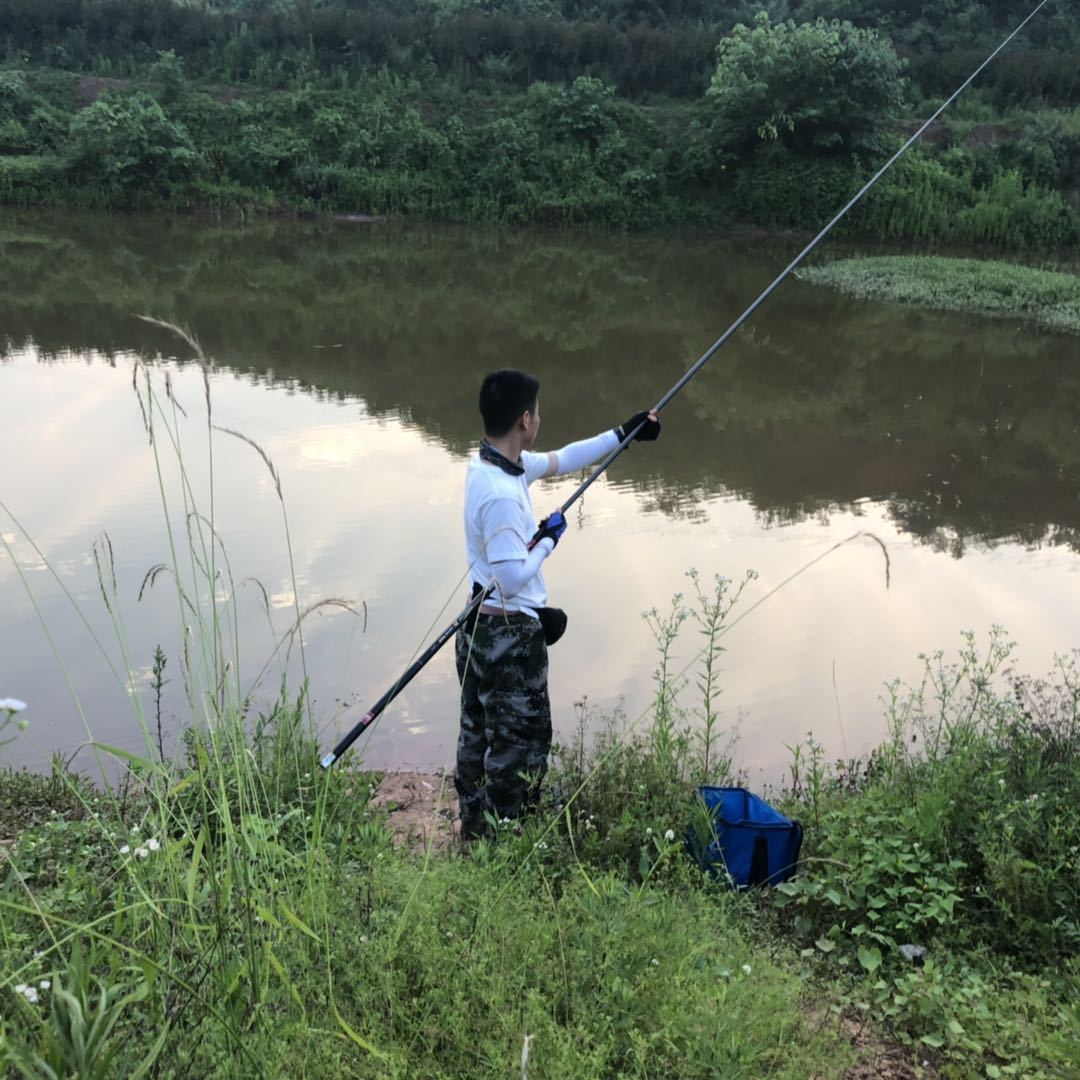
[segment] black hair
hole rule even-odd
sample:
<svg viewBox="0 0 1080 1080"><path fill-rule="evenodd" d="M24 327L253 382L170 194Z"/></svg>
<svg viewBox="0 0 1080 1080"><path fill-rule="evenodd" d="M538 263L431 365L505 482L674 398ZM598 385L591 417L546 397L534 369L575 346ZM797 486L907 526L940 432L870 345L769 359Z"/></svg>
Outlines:
<svg viewBox="0 0 1080 1080"><path fill-rule="evenodd" d="M502 369L489 374L484 378L479 395L479 408L484 424L485 435L497 438L507 434L524 412L533 410L536 405L540 384L533 376L514 369Z"/></svg>

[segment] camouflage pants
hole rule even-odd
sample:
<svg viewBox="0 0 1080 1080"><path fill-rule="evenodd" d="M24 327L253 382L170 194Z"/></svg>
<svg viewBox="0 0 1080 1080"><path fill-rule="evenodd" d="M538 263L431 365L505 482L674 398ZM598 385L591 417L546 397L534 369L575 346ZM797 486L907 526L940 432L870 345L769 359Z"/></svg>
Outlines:
<svg viewBox="0 0 1080 1080"><path fill-rule="evenodd" d="M461 692L461 714L455 783L459 798L463 834L476 834L483 830L485 810L500 818L520 816L537 795L546 769L553 734L547 685L548 675L547 648L539 621L520 612L494 615L481 615L456 634L456 660Z"/></svg>

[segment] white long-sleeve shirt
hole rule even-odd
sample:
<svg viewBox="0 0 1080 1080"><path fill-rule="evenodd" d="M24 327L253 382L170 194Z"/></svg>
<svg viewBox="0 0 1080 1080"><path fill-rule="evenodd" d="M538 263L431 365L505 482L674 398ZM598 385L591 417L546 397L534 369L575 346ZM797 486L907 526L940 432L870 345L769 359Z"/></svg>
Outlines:
<svg viewBox="0 0 1080 1080"><path fill-rule="evenodd" d="M535 616L536 609L547 605L548 593L541 566L554 547L553 541L544 539L530 552L527 545L537 527L529 490L530 484L544 477L577 471L598 460L617 446L619 439L613 431L607 431L593 438L579 441L551 453L522 452L519 462L524 471L516 476L474 454L470 460L466 477L464 522L467 555L472 580L485 586L494 580L498 590L487 602L509 611L519 611Z"/></svg>

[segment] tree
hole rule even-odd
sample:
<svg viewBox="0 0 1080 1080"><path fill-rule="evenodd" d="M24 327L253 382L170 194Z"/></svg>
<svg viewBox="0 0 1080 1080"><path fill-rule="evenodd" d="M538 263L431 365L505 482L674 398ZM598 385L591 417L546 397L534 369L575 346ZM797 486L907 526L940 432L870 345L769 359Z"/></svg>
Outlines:
<svg viewBox="0 0 1080 1080"><path fill-rule="evenodd" d="M159 103L143 91L126 97L106 95L78 114L71 123L72 168L81 181L99 185L106 190L153 193L162 192L175 183L191 179L201 162L185 126L169 119Z"/></svg>
<svg viewBox="0 0 1080 1080"><path fill-rule="evenodd" d="M717 47L717 66L706 95L712 149L723 160L746 160L761 143L777 142L798 153L816 156L860 155L880 150L888 124L902 104L904 88L903 64L890 42L872 30L856 28L850 22L772 23L767 13L760 12L752 28L740 23Z"/></svg>

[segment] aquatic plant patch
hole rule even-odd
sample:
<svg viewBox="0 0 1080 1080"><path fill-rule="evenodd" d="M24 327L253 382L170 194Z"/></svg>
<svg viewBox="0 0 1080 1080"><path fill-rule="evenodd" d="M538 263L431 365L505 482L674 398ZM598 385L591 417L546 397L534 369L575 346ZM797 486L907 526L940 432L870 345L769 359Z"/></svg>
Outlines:
<svg viewBox="0 0 1080 1080"><path fill-rule="evenodd" d="M1080 275L999 262L932 256L877 256L842 260L797 271L798 277L814 284L832 287L857 298L890 301L923 308L1029 320L1050 329L1080 333Z"/></svg>

